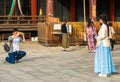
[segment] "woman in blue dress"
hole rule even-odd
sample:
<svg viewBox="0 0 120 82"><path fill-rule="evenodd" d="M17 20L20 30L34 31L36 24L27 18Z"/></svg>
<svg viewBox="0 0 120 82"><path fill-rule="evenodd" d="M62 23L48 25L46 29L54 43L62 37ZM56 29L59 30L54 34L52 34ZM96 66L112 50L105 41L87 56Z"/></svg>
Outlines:
<svg viewBox="0 0 120 82"><path fill-rule="evenodd" d="M105 14L102 14L101 16L100 14L99 21L101 24L100 31L99 29L98 36L96 38L97 41L96 46L95 58L94 71L97 75L98 73L98 76L105 76L106 77L114 72L115 72L115 68L113 64L111 50L110 49L110 45L109 32L109 28L107 24L107 18Z"/></svg>

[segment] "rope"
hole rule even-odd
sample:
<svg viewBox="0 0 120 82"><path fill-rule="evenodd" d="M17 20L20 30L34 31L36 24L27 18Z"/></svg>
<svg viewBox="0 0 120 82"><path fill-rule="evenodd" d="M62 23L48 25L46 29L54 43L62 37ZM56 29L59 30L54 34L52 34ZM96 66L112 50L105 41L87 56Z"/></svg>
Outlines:
<svg viewBox="0 0 120 82"><path fill-rule="evenodd" d="M21 15L23 16L23 12L22 12L20 0L18 0L18 7Z"/></svg>
<svg viewBox="0 0 120 82"><path fill-rule="evenodd" d="M14 9L14 8L16 1L17 0L13 0L12 3L11 8L9 14L10 17L13 13Z"/></svg>
<svg viewBox="0 0 120 82"><path fill-rule="evenodd" d="M15 6L17 1L18 5L18 6L20 13L23 17L23 12L22 12L20 0L15 1L17 0L13 0L12 3L11 8L9 14L9 16L13 15L15 7L18 7L16 6Z"/></svg>

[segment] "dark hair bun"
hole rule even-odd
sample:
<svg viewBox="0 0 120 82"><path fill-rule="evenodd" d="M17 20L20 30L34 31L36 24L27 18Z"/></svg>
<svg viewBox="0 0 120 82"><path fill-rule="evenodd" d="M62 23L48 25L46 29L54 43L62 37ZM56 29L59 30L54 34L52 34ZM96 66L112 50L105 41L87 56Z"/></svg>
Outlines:
<svg viewBox="0 0 120 82"><path fill-rule="evenodd" d="M107 21L107 15L105 14L101 14L99 18L100 19L104 20L102 21Z"/></svg>

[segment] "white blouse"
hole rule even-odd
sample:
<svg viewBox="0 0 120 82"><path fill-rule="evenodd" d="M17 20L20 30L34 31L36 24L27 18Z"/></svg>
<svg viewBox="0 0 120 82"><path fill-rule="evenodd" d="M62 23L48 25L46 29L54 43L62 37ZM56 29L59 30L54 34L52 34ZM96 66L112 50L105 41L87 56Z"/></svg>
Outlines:
<svg viewBox="0 0 120 82"><path fill-rule="evenodd" d="M107 25L105 25L104 22L101 26L101 27L98 33L97 40L98 43L97 44L99 47L100 42L103 42L103 46L108 47L110 47L110 41L108 36Z"/></svg>

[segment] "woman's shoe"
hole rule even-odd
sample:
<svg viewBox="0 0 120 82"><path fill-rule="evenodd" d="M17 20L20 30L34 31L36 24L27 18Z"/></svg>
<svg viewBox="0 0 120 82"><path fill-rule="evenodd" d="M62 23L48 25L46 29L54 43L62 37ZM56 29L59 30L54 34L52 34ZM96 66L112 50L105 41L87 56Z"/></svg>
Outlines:
<svg viewBox="0 0 120 82"><path fill-rule="evenodd" d="M98 74L98 76L105 77L107 77L107 74Z"/></svg>
<svg viewBox="0 0 120 82"><path fill-rule="evenodd" d="M93 53L95 53L95 50L93 50Z"/></svg>
<svg viewBox="0 0 120 82"><path fill-rule="evenodd" d="M20 63L20 61L18 60L16 60L16 63Z"/></svg>
<svg viewBox="0 0 120 82"><path fill-rule="evenodd" d="M89 50L88 53L89 53L93 52Z"/></svg>

